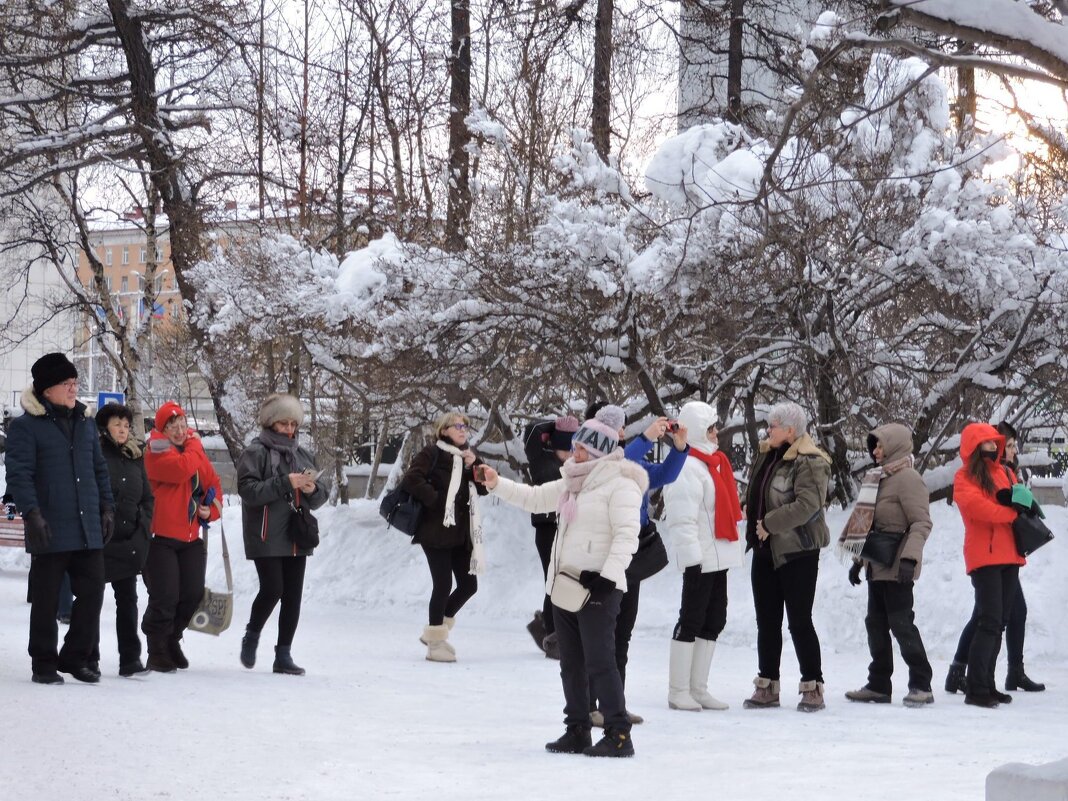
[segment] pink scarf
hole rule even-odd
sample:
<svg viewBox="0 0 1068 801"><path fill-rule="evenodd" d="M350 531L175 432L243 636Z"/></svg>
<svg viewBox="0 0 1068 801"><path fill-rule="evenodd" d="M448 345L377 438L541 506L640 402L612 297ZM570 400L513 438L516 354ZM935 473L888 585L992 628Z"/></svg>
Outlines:
<svg viewBox="0 0 1068 801"><path fill-rule="evenodd" d="M578 464L574 461L574 457L570 457L560 468L565 490L560 497L557 510L562 520L569 523L574 521L577 514L577 497L582 490L586 478L598 464L604 461L621 461L624 457L624 450L620 448L607 455Z"/></svg>

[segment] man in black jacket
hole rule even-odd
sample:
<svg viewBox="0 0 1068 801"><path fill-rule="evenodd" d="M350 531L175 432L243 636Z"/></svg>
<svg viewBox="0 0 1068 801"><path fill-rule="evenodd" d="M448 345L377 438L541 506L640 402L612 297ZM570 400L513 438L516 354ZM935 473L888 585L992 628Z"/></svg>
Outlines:
<svg viewBox="0 0 1068 801"><path fill-rule="evenodd" d="M86 406L78 400L78 374L73 364L61 353L47 353L30 368L34 383L22 393L23 415L11 421L6 458L8 486L24 521L26 549L32 556L29 579L31 603L29 647L35 684L63 684L57 669L85 682L99 682L100 673L88 664L99 635L99 621L104 591L103 545L109 540L114 526L113 501L109 477L93 420L86 417ZM56 620L59 590L64 573L69 573L75 598L70 625L62 649L57 653L58 630Z"/></svg>
<svg viewBox="0 0 1068 801"><path fill-rule="evenodd" d="M577 419L571 415L535 424L527 432L524 445L533 485L541 485L560 479L560 466L571 456L571 441L579 426ZM526 626L536 644L549 658L560 659L549 596L545 594L542 610L534 612L534 619ZM557 527L556 513L544 514L531 514L531 521L535 531L535 543L543 569L543 577L547 573L552 546Z"/></svg>

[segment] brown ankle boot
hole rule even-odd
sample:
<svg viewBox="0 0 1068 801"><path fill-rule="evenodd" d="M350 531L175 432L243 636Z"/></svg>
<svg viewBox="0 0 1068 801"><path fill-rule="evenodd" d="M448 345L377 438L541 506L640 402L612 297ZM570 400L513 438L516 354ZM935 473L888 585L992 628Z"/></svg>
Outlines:
<svg viewBox="0 0 1068 801"><path fill-rule="evenodd" d="M758 676L754 680L755 691L751 697L744 702L743 707L749 709L774 708L780 706L779 695L781 683L777 680L771 680Z"/></svg>
<svg viewBox="0 0 1068 801"><path fill-rule="evenodd" d="M798 711L809 712L813 712L821 710L825 708L823 693L823 683L815 681L802 681L799 685L799 691L803 697L797 707Z"/></svg>

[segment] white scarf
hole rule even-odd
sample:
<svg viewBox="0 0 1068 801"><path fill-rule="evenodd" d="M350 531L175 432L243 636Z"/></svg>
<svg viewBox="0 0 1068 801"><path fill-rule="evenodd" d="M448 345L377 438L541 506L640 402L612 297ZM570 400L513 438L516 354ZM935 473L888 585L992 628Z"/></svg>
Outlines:
<svg viewBox="0 0 1068 801"><path fill-rule="evenodd" d="M468 572L473 575L481 575L485 572L486 564L483 533L478 505L476 488L469 481L469 504L468 504L472 553ZM452 465L449 485L446 498L443 525L447 527L455 526L455 503L462 479L464 464L462 450L439 439L436 443L438 448L452 456Z"/></svg>

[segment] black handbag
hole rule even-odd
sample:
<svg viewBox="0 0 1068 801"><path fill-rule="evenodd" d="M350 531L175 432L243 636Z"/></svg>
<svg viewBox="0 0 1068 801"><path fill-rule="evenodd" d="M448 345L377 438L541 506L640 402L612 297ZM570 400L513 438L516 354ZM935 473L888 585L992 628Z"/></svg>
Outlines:
<svg viewBox="0 0 1068 801"><path fill-rule="evenodd" d="M638 548L625 572L628 583L637 583L649 578L659 572L668 565L669 560L663 540L654 523L650 520L640 531Z"/></svg>
<svg viewBox="0 0 1068 801"><path fill-rule="evenodd" d="M1051 541L1055 537L1039 516L1020 512L1012 525L1016 548L1019 554L1024 557L1030 556L1033 552Z"/></svg>
<svg viewBox="0 0 1068 801"><path fill-rule="evenodd" d="M384 518L388 525L409 536L414 536L418 529L424 507L422 503L400 487L396 487L384 495L380 504L379 513Z"/></svg>
<svg viewBox="0 0 1068 801"><path fill-rule="evenodd" d="M896 560L900 546L904 537L904 532L887 532L872 528L867 535L862 549L860 553L860 557L884 568L891 567Z"/></svg>
<svg viewBox="0 0 1068 801"><path fill-rule="evenodd" d="M291 513L287 533L296 546L302 550L312 550L320 544L319 527L318 522L306 504L300 503L300 494L298 490L294 501L289 502Z"/></svg>

